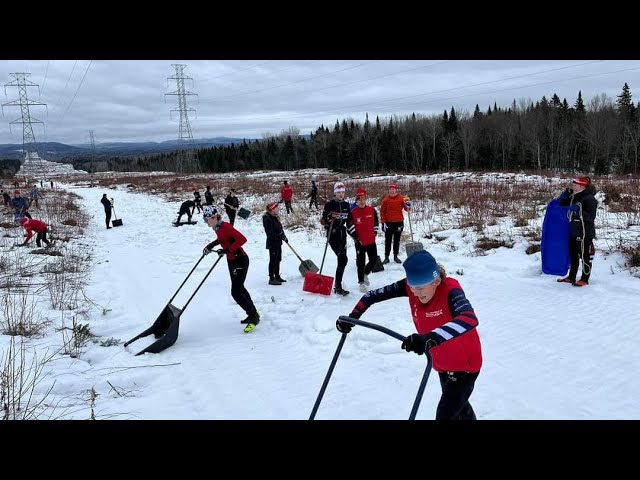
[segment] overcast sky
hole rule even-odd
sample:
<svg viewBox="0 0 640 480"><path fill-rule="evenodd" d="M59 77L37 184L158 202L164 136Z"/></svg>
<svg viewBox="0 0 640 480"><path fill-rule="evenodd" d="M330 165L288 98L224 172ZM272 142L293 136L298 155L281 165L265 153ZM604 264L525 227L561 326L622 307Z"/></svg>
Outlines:
<svg viewBox="0 0 640 480"><path fill-rule="evenodd" d="M549 98L555 93L573 105L581 89L585 103L602 92L615 100L626 81L634 95L640 87L640 61L635 60L242 60L0 60L3 113L0 123L0 144L22 142L22 123L10 125L11 121L22 119L19 106L6 106L10 102L19 103L19 90L13 73L30 73L28 80L38 86L26 87L29 101L47 104L29 106L31 118L45 123L32 125L36 141L50 141L71 144L88 144L92 129L96 143L170 140L179 138L178 95L167 95L177 91L175 63L186 65L184 88L190 94L186 99L193 138L232 137L260 138L266 133L277 134L290 127L298 128L301 134L308 134L322 124L334 126L336 119L352 118L363 122L367 111L370 118L417 113L429 115L452 109L473 112L477 103L484 112L489 105L509 106L513 100Z"/></svg>

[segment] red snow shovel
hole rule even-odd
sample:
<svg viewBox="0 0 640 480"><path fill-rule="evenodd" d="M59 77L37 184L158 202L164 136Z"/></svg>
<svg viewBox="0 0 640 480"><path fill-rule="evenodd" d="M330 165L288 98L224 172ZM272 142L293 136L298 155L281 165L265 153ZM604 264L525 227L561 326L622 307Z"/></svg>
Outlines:
<svg viewBox="0 0 640 480"><path fill-rule="evenodd" d="M332 230L334 220L331 221L323 256L319 273L306 272L303 287L303 291L311 293L316 293L326 295L330 295L333 286L334 278L330 276L322 275L322 271Z"/></svg>
<svg viewBox="0 0 640 480"><path fill-rule="evenodd" d="M201 257L175 293L152 325L134 338L124 343L124 347L141 338L149 335L153 333L157 340L135 355L137 356L146 353L158 353L171 346L176 342L178 335L180 317L197 292L224 255L219 255L217 259L186 303L181 309L171 304L173 300L192 274L204 256L203 254Z"/></svg>

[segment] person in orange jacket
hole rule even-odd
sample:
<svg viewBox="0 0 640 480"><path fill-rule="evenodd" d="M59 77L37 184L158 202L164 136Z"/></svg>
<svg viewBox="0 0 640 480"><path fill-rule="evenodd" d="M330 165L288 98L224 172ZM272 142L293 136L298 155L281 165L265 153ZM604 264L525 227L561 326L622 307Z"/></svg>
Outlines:
<svg viewBox="0 0 640 480"><path fill-rule="evenodd" d="M48 234L47 226L45 223L39 220L26 217L22 217L20 220L20 224L26 229L27 236L23 244L23 245L27 245L31 239L34 231L37 233L36 240L36 245L41 248L41 241L45 243L47 247L51 245L51 242L46 238L47 232Z"/></svg>
<svg viewBox="0 0 640 480"><path fill-rule="evenodd" d="M392 241L393 245L394 261L397 263L402 263L399 257L399 246L401 234L404 226L404 219L403 210L409 212L411 209L411 204L406 201L404 197L398 194L397 183L390 183L388 187L389 194L383 199L380 209L380 220L382 224L382 231L385 232L385 257L382 263L388 265L391 251Z"/></svg>

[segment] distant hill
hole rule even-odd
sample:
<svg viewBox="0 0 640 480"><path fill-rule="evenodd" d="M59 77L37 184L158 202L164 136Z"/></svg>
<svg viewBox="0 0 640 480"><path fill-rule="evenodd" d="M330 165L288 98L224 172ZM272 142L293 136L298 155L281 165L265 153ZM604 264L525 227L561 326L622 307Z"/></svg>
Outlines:
<svg viewBox="0 0 640 480"><path fill-rule="evenodd" d="M97 155L119 156L153 154L176 150L180 144L177 140L169 140L161 142L125 142L99 143L95 145ZM55 142L38 143L38 153L47 160L54 161L69 158L91 155L91 145L85 144L69 145ZM193 144L196 148L205 148L218 145L227 145L233 143L242 143L243 138L221 137L202 139L194 139ZM22 159L22 144L0 144L0 158L9 159ZM252 142L256 139L246 139L247 142Z"/></svg>

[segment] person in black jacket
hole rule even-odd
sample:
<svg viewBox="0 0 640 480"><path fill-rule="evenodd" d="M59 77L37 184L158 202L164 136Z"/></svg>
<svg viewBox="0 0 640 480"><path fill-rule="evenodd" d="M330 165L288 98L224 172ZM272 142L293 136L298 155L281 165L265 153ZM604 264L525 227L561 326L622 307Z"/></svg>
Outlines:
<svg viewBox="0 0 640 480"><path fill-rule="evenodd" d="M311 185L312 183L311 189L309 195L310 200L309 204L309 208L310 210L312 205L315 205L316 210L318 210L318 205L317 201L318 193L318 189L315 180L311 180Z"/></svg>
<svg viewBox="0 0 640 480"><path fill-rule="evenodd" d="M276 202L271 202L267 205L265 214L263 216L263 224L266 235L266 247L269 251L269 285L280 285L286 281L280 275L280 264L282 257L282 241L288 242L281 223L278 216L279 212L279 204Z"/></svg>
<svg viewBox="0 0 640 480"><path fill-rule="evenodd" d="M569 276L556 280L562 283L570 283L574 286L580 287L588 285L592 267L592 257L594 250L593 241L596 235L594 222L596 216L598 203L594 196L596 191L589 177L578 177L573 180L573 189L567 188L558 198L558 205L569 206L570 234L569 243L570 269ZM576 281L580 259L582 259L582 274L580 280Z"/></svg>
<svg viewBox="0 0 640 480"><path fill-rule="evenodd" d="M206 190L204 194L205 198L205 204L208 205L213 205L213 195L210 189L210 187L208 184L206 187Z"/></svg>
<svg viewBox="0 0 640 480"><path fill-rule="evenodd" d="M194 212L196 204L193 200L189 200L182 203L178 213L178 217L175 223L180 223L181 217L186 214L188 218L187 221L190 222L192 221L192 216Z"/></svg>
<svg viewBox="0 0 640 480"><path fill-rule="evenodd" d="M194 189L193 194L194 194L194 198L195 206L198 210L198 213L201 213L202 209L201 201L201 197L200 192L196 189ZM194 212L195 214L195 210L194 208Z"/></svg>
<svg viewBox="0 0 640 480"><path fill-rule="evenodd" d="M235 220L236 214L240 207L239 204L239 200L236 196L236 189L231 189L228 194L224 201L225 205L225 210L229 218L229 222L233 227Z"/></svg>
<svg viewBox="0 0 640 480"><path fill-rule="evenodd" d="M104 193L102 198L100 201L103 205L105 212L105 218L106 228L108 229L112 228L110 225L111 214L113 206L111 202L107 197L107 193Z"/></svg>
<svg viewBox="0 0 640 480"><path fill-rule="evenodd" d="M345 268L348 262L346 250L347 232L353 237L355 230L352 220L350 204L344 200L345 194L345 186L343 182L336 182L334 186L334 198L325 203L322 218L322 223L327 232L329 244L337 257L337 265L335 277L334 293L344 296L350 293L342 287L342 280Z"/></svg>

